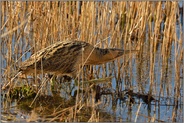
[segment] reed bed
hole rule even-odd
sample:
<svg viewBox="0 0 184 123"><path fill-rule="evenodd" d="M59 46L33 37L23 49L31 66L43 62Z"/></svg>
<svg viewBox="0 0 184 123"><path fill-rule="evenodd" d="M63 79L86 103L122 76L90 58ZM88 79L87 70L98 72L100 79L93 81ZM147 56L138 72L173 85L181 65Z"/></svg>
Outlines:
<svg viewBox="0 0 184 123"><path fill-rule="evenodd" d="M30 55L58 41L71 40L80 40L88 42L99 47L106 48L136 49L140 51L134 56L126 55L112 62L97 66L86 66L83 74L90 74L90 77L85 80L86 81L92 79L109 77L113 76L115 80L116 90L118 93L124 89L131 88L139 92L146 93L162 97L175 97L175 105L173 109L172 117L171 121L177 121L178 98L183 98L182 91L182 83L184 80L184 69L184 50L182 20L181 7L178 2L164 2L160 1L156 2L123 2L84 2L74 1L63 2L59 1L41 2L24 2L12 1L1 2L1 53L2 55L1 60L2 64L1 68L2 86L9 84L11 88L17 84L21 83L20 79L13 79L17 74L20 63L29 58ZM79 121L77 118L77 114L84 105L84 104L81 100L78 89L75 107L68 108L73 118L69 121ZM86 100L88 106L92 107L90 119L87 121L94 122L99 121L99 114L95 108L99 105L93 100ZM36 72L33 76L33 83L39 86L38 76ZM78 81L78 86L84 87L86 86L82 85ZM40 81L43 81L44 76L40 76L41 77ZM92 88L92 84L88 89L88 91ZM153 117L151 121L155 121ZM137 115L135 121L137 121Z"/></svg>

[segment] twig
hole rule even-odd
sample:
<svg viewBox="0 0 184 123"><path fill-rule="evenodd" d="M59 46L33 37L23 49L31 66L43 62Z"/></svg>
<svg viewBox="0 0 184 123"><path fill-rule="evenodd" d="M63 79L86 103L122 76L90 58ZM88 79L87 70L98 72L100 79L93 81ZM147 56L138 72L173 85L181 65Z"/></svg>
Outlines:
<svg viewBox="0 0 184 123"><path fill-rule="evenodd" d="M137 120L138 115L140 110L140 108L142 104L142 102L141 102L136 113L135 121L134 122L138 121Z"/></svg>
<svg viewBox="0 0 184 123"><path fill-rule="evenodd" d="M25 24L28 20L27 18L25 21L24 21L19 25L15 27L11 30L5 33L0 36L2 38L13 32L17 30Z"/></svg>
<svg viewBox="0 0 184 123"><path fill-rule="evenodd" d="M49 78L48 78L46 79L44 80L46 81L43 81L40 89L32 102L30 106L31 107L33 103L34 103L40 92L45 83L46 82L47 82Z"/></svg>

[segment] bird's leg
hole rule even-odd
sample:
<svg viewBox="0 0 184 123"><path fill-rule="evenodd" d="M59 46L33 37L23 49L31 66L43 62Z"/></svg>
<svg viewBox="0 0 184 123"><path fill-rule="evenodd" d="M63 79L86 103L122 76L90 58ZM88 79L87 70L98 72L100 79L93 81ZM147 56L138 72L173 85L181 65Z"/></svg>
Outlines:
<svg viewBox="0 0 184 123"><path fill-rule="evenodd" d="M56 90L56 76L52 74L47 73L45 77L47 79L49 80L46 82L47 84L45 85L46 89L47 89L48 86L49 86L49 90L46 90L52 93L52 94L55 94L55 90ZM50 83L49 82L50 82ZM49 85L48 85L49 84Z"/></svg>
<svg viewBox="0 0 184 123"><path fill-rule="evenodd" d="M56 89L57 85L57 79L56 81L57 76L55 75L49 75L51 76L50 81L50 92L51 90L52 94L56 94L57 92L57 87Z"/></svg>

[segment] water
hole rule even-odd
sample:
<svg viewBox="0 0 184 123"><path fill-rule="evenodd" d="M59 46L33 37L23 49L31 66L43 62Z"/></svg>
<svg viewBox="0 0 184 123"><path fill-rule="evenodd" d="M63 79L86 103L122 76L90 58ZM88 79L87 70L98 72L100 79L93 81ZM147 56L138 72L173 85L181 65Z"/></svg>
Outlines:
<svg viewBox="0 0 184 123"><path fill-rule="evenodd" d="M106 90L110 89L109 90L113 95L102 95L100 99L103 103L96 107L102 110L102 111L107 113L117 118L113 121L128 121L132 122L136 120L139 122L145 122L150 121L154 117L158 121L163 121L168 122L172 121L173 111L177 114L175 121L179 122L183 122L183 97L182 93L184 89L180 88L181 97L178 100L178 105L177 109L174 109L175 105L174 101L175 97L175 90L174 92L175 84L175 73L176 73L174 65L175 61L175 45L172 45L172 49L170 61L168 73L166 79L163 90L161 96L160 96L161 74L161 69L162 65L161 63L159 51L158 51L155 64L155 75L156 77L154 85L154 90L152 95L156 100L160 100L160 102L151 102L150 107L145 102L138 98L135 98L135 102L133 104L129 104L130 102L127 95L125 99L118 99L118 93L125 91L125 89L132 89L134 93L148 94L150 88L150 84L149 73L149 68L141 68L147 70L142 76L143 77L139 77L138 70L138 59L136 59L136 55L133 55L130 60L132 63L132 69L129 69L130 73L126 75L123 67L123 73L121 77L121 80L117 80L117 72L118 68L117 59L114 63L112 62L106 63L106 68L104 68L101 66L93 66L98 70L99 68L99 73L98 78L104 78L103 70L105 69L107 77L113 76L111 83L112 83L112 87L103 88ZM71 90L72 87L74 87L71 94L74 95L75 90L79 89L75 85L73 79L71 84L63 83L62 87L69 89L61 90L61 94L66 100L70 100L71 96L68 95L67 91ZM17 110L16 108L11 108L10 113L14 118L19 119L16 121L23 121L30 118L29 113L25 115L25 112L22 113L21 109ZM16 103L14 101L12 104L8 104L12 107L16 107ZM103 84L98 84L102 87L107 84L101 83ZM143 64L149 64L149 61L147 61ZM120 63L123 63L123 60L120 60ZM182 76L182 69L180 73ZM138 111L138 109L140 105L140 110ZM117 85L118 82L121 85ZM6 112L3 109L2 112ZM140 80L137 78L141 78ZM4 106L4 104L1 105ZM147 65L142 65L145 66Z"/></svg>
<svg viewBox="0 0 184 123"><path fill-rule="evenodd" d="M96 105L96 109L100 109L100 111L110 115L116 118L112 121L125 121L134 122L135 120L139 122L146 122L154 120L158 122L162 121L166 122L170 122L174 121L179 122L183 122L183 72L183 68L179 69L180 80L179 84L181 84L179 88L179 98L176 98L176 87L177 81L176 77L177 73L175 66L177 65L176 56L176 51L179 52L184 49L184 42L182 48L178 49L180 44L177 42L173 42L171 46L171 54L168 61L168 69L164 72L163 66L166 65L161 61L163 60L161 52L161 43L159 44L156 55L155 59L154 72L154 84L150 87L151 80L150 79L150 56L146 55L151 51L145 46L144 48L146 52L143 53L141 58L136 54L129 57L122 58L118 61L106 63L105 65L98 65L93 67L96 72L94 75L95 78L113 77L111 81L111 86L105 83L96 84L101 87L101 93L103 90L107 94L101 94L100 99L102 103L97 106ZM8 93L6 92L2 93L2 100L1 105L3 109L1 110L2 116L2 121L25 121L30 118L33 120L32 116L34 111L41 111L45 109L49 108L41 103L38 103L41 105L30 111L25 111L24 109L17 106L18 101L14 99L14 101L6 99L4 93ZM76 85L74 80L70 83L59 83L63 87L58 92L63 99L56 97L56 101L50 100L53 98L41 98L42 101L50 101L54 105L58 100L61 103L66 102L71 100L71 102L66 103L62 105L72 106L75 92L78 88ZM141 98L134 97L132 98L135 102L131 104L130 102L129 95L125 94L130 88L134 93L146 95L150 92L150 88L153 88L151 96L157 101L152 101L150 104L146 104ZM17 57L24 61L31 56L31 52L27 52L22 58L19 54ZM92 105L93 103L93 99L92 92L89 92L87 96L88 103ZM176 24L177 39L183 38L180 35L181 30L179 25ZM6 60L1 57L3 68L6 68L7 64ZM35 119L35 121L39 121L40 119L44 118L38 114L33 114L39 119ZM15 45L14 36L12 39L12 51L15 51L14 43ZM183 16L184 15L180 14L179 19L183 25ZM147 36L144 42L147 46L149 41ZM87 102L84 97L85 93L81 94L81 98ZM23 47L24 52L31 47L29 46L27 47ZM120 71L120 79L118 76L119 69L122 63ZM165 28L163 22L161 25L161 29ZM105 119L111 121L113 120L109 117ZM111 36L107 39L110 44ZM181 61L181 68L183 65L184 61ZM182 7L182 1L178 4ZM171 118L175 115L172 114L176 114L176 118ZM80 30L78 33L78 37L80 37ZM22 44L24 39L20 39ZM120 94L124 94L121 99ZM91 84L84 87L88 88ZM178 101L178 105L176 105L176 100ZM42 109L37 109L39 107L44 108ZM88 112L85 114L89 114L92 112ZM21 79L16 81L21 82ZM2 74L4 74L4 69ZM32 98L31 102L34 100ZM154 23L151 24L154 26ZM47 89L49 90L48 85ZM59 106L55 107L58 108Z"/></svg>

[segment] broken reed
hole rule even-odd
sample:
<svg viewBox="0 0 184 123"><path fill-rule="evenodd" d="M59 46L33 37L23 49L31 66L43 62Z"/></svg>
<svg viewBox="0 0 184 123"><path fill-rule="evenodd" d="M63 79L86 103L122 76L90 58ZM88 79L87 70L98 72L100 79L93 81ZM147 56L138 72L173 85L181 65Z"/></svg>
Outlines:
<svg viewBox="0 0 184 123"><path fill-rule="evenodd" d="M3 83L9 82L13 76L15 76L17 72L17 68L23 59L28 59L27 55L21 56L29 49L33 53L55 42L60 41L77 39L85 41L95 45L98 41L100 44L96 46L105 48L109 47L113 47L127 49L140 49L134 63L128 55L109 64L94 67L90 66L89 71L98 78L107 76L111 76L114 71L117 82L117 90L121 90L121 85L125 88L133 88L133 78L135 78L131 72L135 72L133 68L135 62L136 64L136 72L137 74L136 81L139 86L137 86L137 90L145 93L145 85L150 84L150 93L162 96L166 94L171 95L173 89L171 84L172 80L171 76L175 71L175 92L175 96L179 96L179 90L181 86L180 84L183 79L180 74L183 67L183 54L182 29L179 33L176 32L176 28L181 28L181 23L179 17L179 9L178 2L78 2L80 1L72 2L16 2L2 2L1 13L2 17L1 26L2 37L1 47L3 64L2 68L3 74ZM174 59L171 55L174 46ZM160 91L157 90L156 86L160 86ZM123 81L118 81L121 77ZM176 22L179 23L177 27Z"/></svg>

